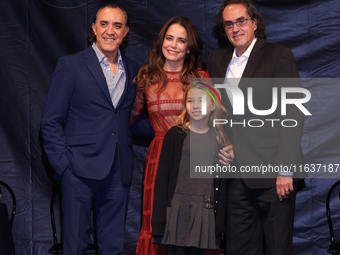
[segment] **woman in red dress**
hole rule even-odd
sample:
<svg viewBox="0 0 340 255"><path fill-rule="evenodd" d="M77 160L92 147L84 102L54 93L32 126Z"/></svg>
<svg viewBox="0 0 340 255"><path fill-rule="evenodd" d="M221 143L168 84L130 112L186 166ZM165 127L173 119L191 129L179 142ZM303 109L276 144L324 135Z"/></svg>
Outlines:
<svg viewBox="0 0 340 255"><path fill-rule="evenodd" d="M162 255L166 254L165 246L153 242L151 223L153 205L154 189L154 185L157 168L164 136L169 129L173 126L181 108L185 89L186 89L190 82L190 78L210 78L208 72L202 70L202 64L199 58L202 53L202 42L193 23L189 19L182 17L173 17L165 24L158 35L149 55L148 63L143 66L139 71L136 78L137 84L137 89L135 102L131 115L131 125L139 117L146 106L152 127L155 133L155 137L150 144L146 158L144 173L143 190L143 205L142 226L137 245L136 255Z"/></svg>

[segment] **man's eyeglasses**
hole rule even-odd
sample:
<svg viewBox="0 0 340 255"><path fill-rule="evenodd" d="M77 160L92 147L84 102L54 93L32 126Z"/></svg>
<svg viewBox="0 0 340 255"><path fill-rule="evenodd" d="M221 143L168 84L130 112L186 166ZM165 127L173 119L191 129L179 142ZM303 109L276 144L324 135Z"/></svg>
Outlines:
<svg viewBox="0 0 340 255"><path fill-rule="evenodd" d="M227 21L223 23L225 28L228 29L232 29L234 26L235 23L237 27L242 27L246 25L247 24L247 20L251 19L251 17L248 18L240 18L236 20L236 22Z"/></svg>

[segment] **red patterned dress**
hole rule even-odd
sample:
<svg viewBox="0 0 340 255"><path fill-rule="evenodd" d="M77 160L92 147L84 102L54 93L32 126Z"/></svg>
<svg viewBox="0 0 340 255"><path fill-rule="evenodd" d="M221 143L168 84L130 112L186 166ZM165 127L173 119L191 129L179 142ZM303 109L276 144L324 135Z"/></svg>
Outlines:
<svg viewBox="0 0 340 255"><path fill-rule="evenodd" d="M162 145L165 134L172 126L175 126L175 121L179 114L182 104L184 95L183 86L179 79L179 72L166 72L168 82L163 91L154 92L154 90L158 88L158 84L147 86L142 90L137 90L136 97L131 115L131 123L135 122L142 112L145 106L147 107L150 122L155 133L155 137L150 144L147 154L145 163L143 187L143 205L142 226L137 245L136 255L165 255L166 251L165 246L153 243L151 220L153 207L154 187L155 178L159 160ZM200 71L202 78L210 78L208 72L204 71Z"/></svg>

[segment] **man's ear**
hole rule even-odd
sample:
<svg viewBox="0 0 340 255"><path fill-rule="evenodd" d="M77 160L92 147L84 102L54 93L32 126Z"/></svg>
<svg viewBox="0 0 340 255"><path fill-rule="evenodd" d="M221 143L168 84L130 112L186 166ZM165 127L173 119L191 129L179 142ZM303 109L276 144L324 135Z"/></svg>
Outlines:
<svg viewBox="0 0 340 255"><path fill-rule="evenodd" d="M253 20L255 27L254 31L258 30L257 29L257 19L255 19Z"/></svg>
<svg viewBox="0 0 340 255"><path fill-rule="evenodd" d="M124 32L124 39L127 34L128 34L129 30L129 26L126 26Z"/></svg>
<svg viewBox="0 0 340 255"><path fill-rule="evenodd" d="M95 35L96 35L95 23L92 23L92 29Z"/></svg>

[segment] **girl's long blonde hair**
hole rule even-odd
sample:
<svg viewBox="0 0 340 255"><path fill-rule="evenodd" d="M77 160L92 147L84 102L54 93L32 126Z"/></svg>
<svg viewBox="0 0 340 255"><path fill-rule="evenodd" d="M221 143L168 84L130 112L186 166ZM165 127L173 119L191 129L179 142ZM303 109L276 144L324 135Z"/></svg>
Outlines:
<svg viewBox="0 0 340 255"><path fill-rule="evenodd" d="M190 81L190 86L186 89L180 113L176 121L176 125L184 130L189 130L190 122L190 117L186 109L186 104L189 90L195 88L200 88L204 90L208 90L210 93L214 98L215 108L210 114L208 122L208 126L214 129L216 133L216 137L217 141L220 145L227 146L226 134L222 126L223 125L216 125L213 128L213 119L226 119L228 114L226 109L223 106L220 101L221 96L219 90L214 88L211 83L211 79L203 79L191 78ZM217 97L216 92L218 95ZM209 99L212 100L212 98Z"/></svg>

